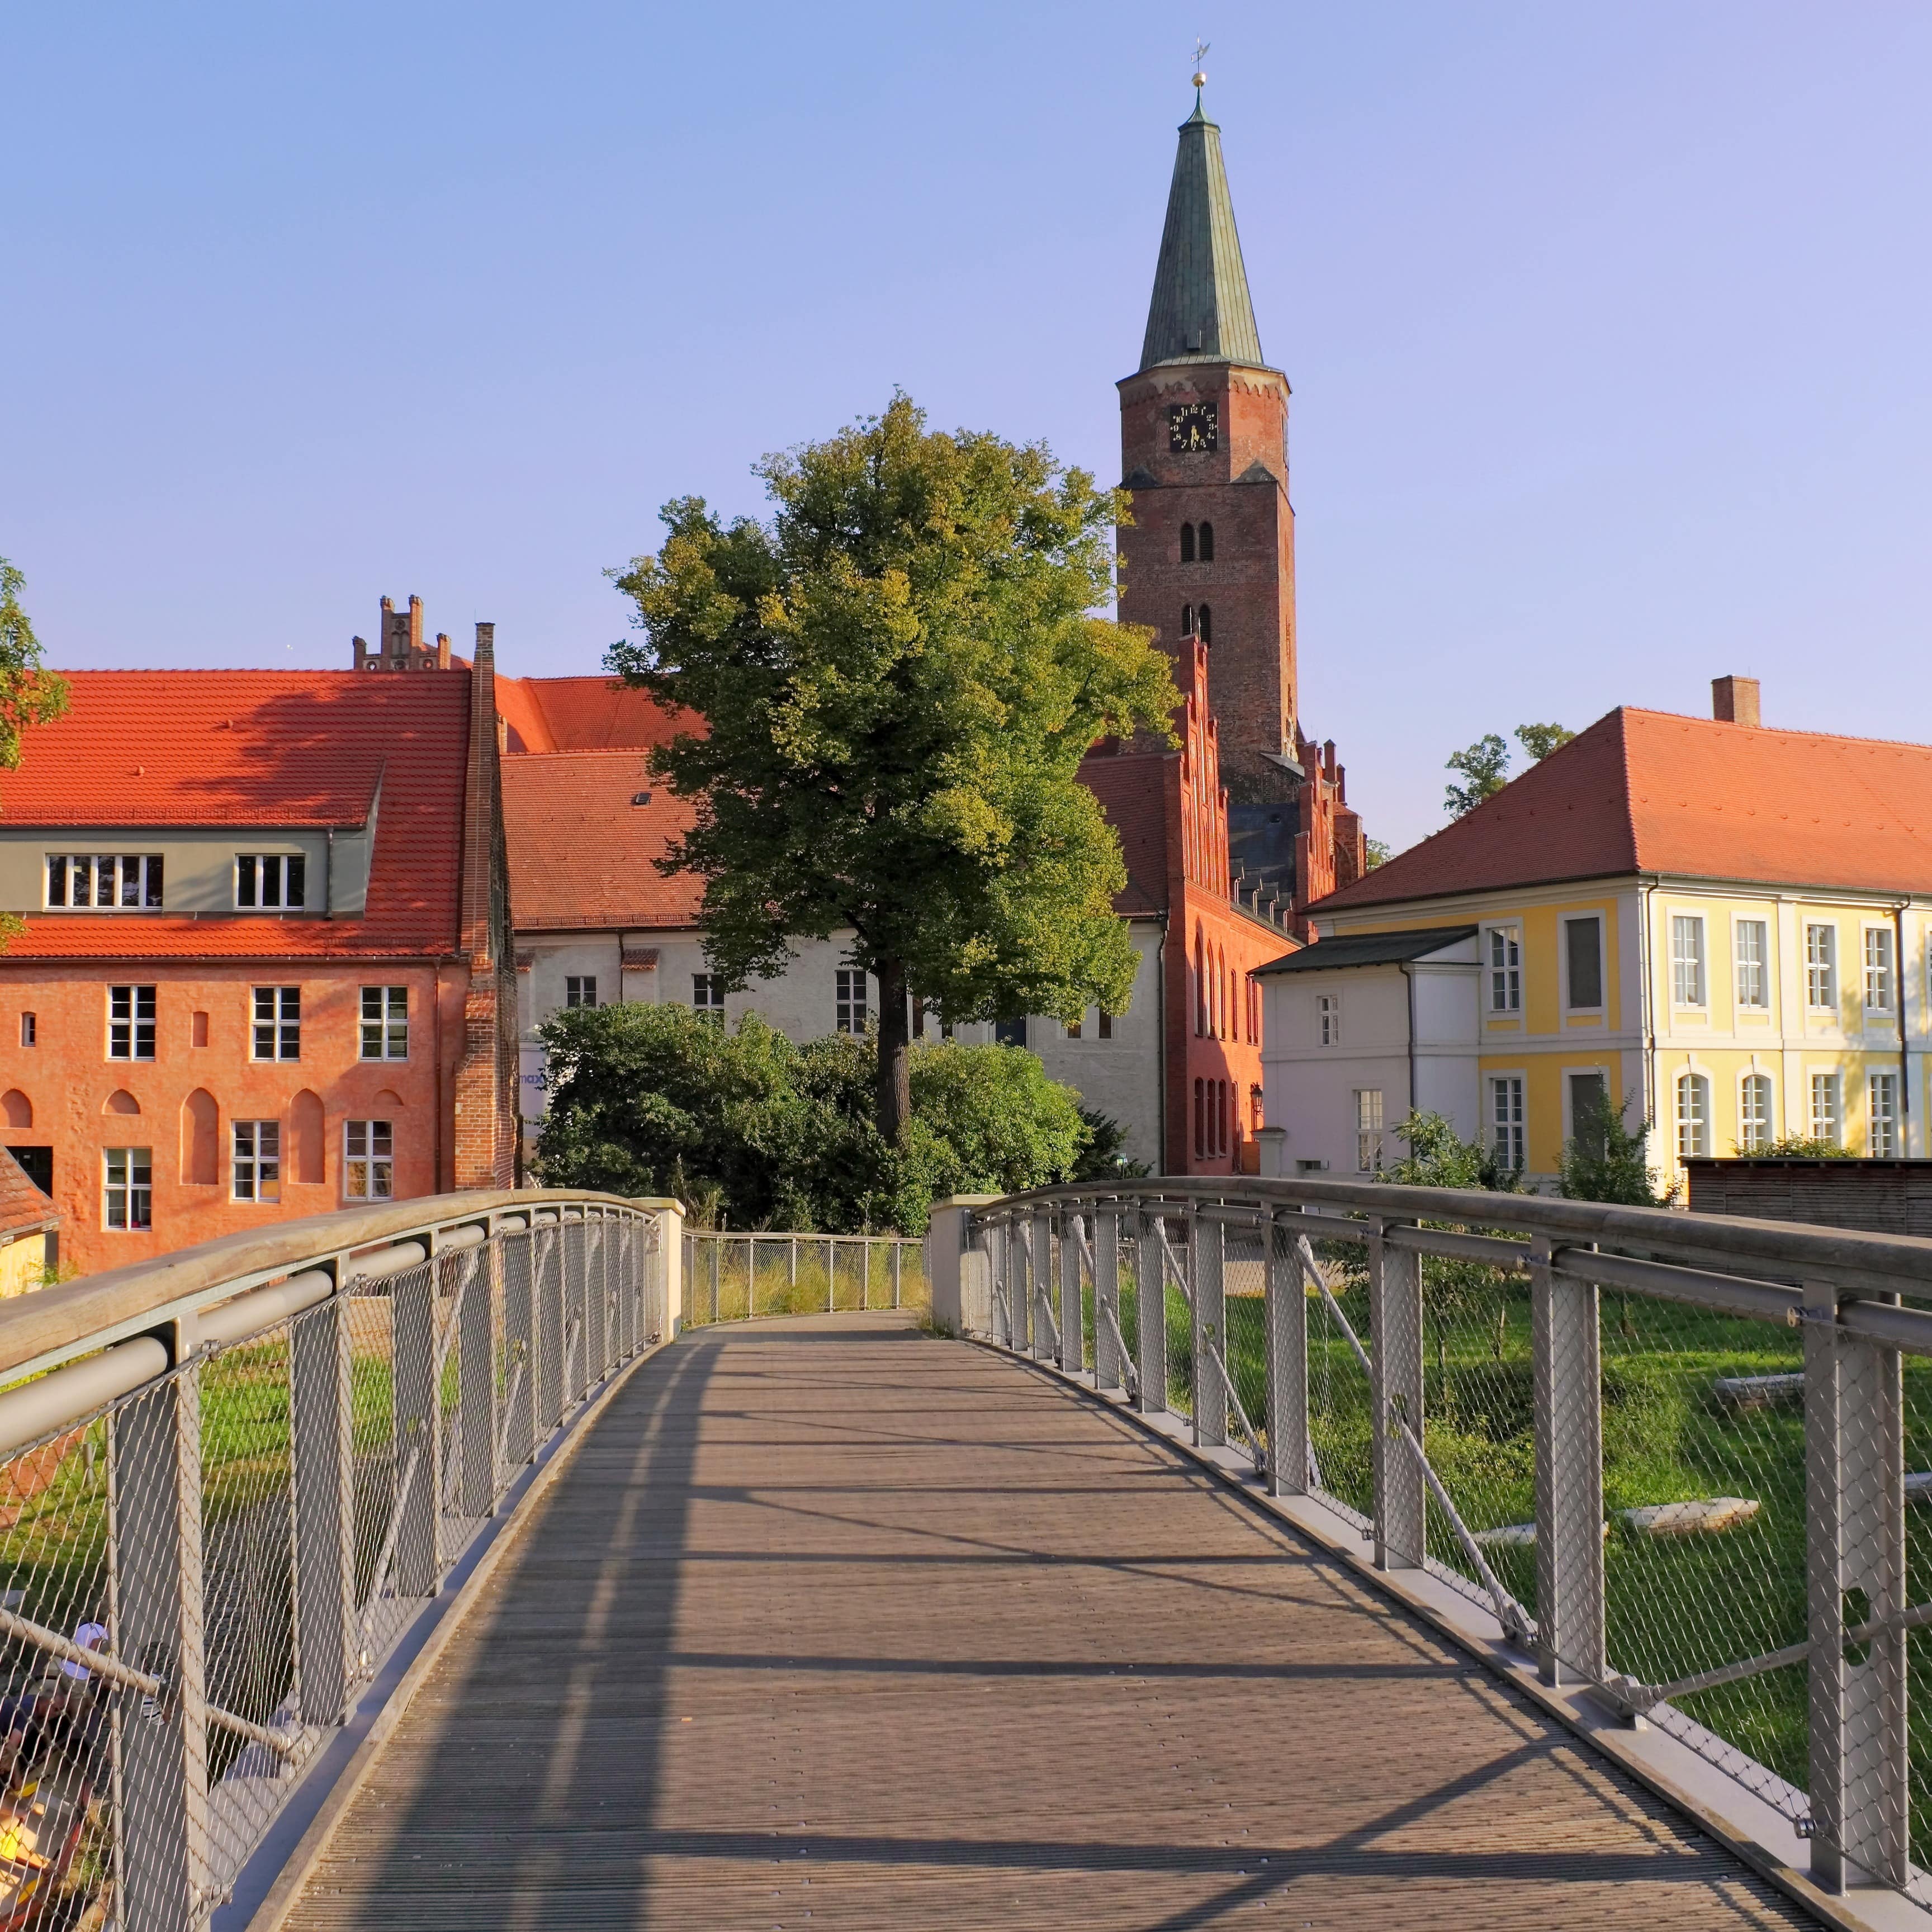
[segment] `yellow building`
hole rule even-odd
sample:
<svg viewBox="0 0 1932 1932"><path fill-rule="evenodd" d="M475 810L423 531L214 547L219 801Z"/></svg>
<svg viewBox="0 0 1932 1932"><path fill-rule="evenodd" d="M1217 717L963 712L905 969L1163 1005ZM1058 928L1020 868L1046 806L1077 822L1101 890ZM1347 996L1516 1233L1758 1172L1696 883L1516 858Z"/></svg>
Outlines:
<svg viewBox="0 0 1932 1932"><path fill-rule="evenodd" d="M14 1295L41 1285L57 1264L59 1216L51 1198L34 1184L5 1148L0 1147L0 1298Z"/></svg>
<svg viewBox="0 0 1932 1932"><path fill-rule="evenodd" d="M1666 1186L1690 1156L1751 1152L1788 1136L1820 1138L1874 1156L1932 1154L1924 1065L1932 1027L1932 748L1761 728L1754 681L1722 679L1712 720L1624 709L1613 712L1451 826L1312 908L1318 944L1267 970L1267 1120L1284 1130L1283 1171L1367 1170L1381 1154L1376 1136L1420 1104L1482 1136L1535 1178L1552 1176L1583 1102L1606 1090L1653 1124L1652 1162ZM1391 960L1391 941L1359 942L1406 932L1431 950Z"/></svg>

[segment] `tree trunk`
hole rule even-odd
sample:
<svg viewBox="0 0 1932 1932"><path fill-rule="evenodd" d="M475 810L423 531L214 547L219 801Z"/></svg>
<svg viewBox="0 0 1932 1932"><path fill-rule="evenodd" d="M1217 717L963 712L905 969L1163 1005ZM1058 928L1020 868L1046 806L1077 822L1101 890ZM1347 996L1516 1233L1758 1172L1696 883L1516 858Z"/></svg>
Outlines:
<svg viewBox="0 0 1932 1932"><path fill-rule="evenodd" d="M903 1138L910 1118L909 1030L906 974L902 964L895 959L881 962L878 970L880 999L877 1049L875 1121L883 1138L895 1145Z"/></svg>

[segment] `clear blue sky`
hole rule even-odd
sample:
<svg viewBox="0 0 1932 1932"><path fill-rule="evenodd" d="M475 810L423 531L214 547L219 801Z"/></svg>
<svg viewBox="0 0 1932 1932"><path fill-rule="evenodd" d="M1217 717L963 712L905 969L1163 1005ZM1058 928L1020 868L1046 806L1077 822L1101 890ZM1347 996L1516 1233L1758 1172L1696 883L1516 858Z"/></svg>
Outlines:
<svg viewBox="0 0 1932 1932"><path fill-rule="evenodd" d="M1339 741L1370 830L1401 846L1440 823L1444 756L1486 730L1552 718L1579 727L1619 701L1702 712L1718 672L1761 676L1768 723L1932 739L1928 607L1932 10L1915 1L1627 0L1598 8L1526 4L872 6L379 4L37 7L1 4L0 548L28 573L28 609L60 664L346 665L350 632L374 637L377 597L422 593L432 630L492 617L508 670L592 670L625 619L602 570L654 544L661 502L693 491L733 512L758 508L751 461L910 392L938 420L1034 438L1116 480L1115 381L1136 361L1193 36L1202 33L1265 351L1291 377L1306 726Z"/></svg>

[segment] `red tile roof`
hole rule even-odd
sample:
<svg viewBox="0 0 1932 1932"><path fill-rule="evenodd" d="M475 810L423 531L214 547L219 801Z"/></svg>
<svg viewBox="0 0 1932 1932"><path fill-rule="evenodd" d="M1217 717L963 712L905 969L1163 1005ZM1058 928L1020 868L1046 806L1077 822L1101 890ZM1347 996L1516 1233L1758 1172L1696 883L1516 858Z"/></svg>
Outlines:
<svg viewBox="0 0 1932 1932"><path fill-rule="evenodd" d="M1548 883L1646 872L1856 890L1932 892L1932 746L1750 727L1626 707L1609 714L1467 815L1313 907L1316 916L1363 906Z"/></svg>
<svg viewBox="0 0 1932 1932"><path fill-rule="evenodd" d="M30 733L21 770L0 774L0 825L111 830L172 826L348 826L364 823L381 784L376 842L364 914L358 919L268 918L136 914L31 914L8 958L389 956L452 950L457 940L470 674L459 670L415 676L336 672L66 671L71 703L65 716Z"/></svg>
<svg viewBox="0 0 1932 1932"><path fill-rule="evenodd" d="M497 679L497 709L506 726L505 751L512 754L648 748L667 742L680 731L702 732L704 722L694 714L668 714L642 691L608 676Z"/></svg>
<svg viewBox="0 0 1932 1932"><path fill-rule="evenodd" d="M653 863L694 821L693 808L650 777L641 751L563 752L506 758L501 767L514 917L518 931L692 926L697 924L702 884L686 874L666 878ZM648 806L631 803L639 793L650 795Z"/></svg>
<svg viewBox="0 0 1932 1932"><path fill-rule="evenodd" d="M1120 839L1128 874L1128 884L1114 898L1114 911L1125 917L1157 913L1169 905L1170 877L1167 837L1167 788L1171 773L1178 774L1178 754L1156 752L1114 755L1097 753L1082 760L1079 778L1095 795Z"/></svg>
<svg viewBox="0 0 1932 1932"><path fill-rule="evenodd" d="M7 1149L0 1146L0 1234L16 1235L32 1229L58 1225L60 1216L53 1203L28 1178Z"/></svg>

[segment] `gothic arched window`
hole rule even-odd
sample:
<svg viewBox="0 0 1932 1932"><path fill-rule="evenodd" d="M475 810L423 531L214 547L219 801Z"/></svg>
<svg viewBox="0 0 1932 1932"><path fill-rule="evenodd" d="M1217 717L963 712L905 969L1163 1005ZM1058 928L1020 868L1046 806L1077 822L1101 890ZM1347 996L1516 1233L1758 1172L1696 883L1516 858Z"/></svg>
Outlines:
<svg viewBox="0 0 1932 1932"><path fill-rule="evenodd" d="M1194 608L1190 604L1184 604L1180 620L1180 632L1184 637L1192 634L1195 626Z"/></svg>
<svg viewBox="0 0 1932 1932"><path fill-rule="evenodd" d="M1196 613L1194 628L1203 646L1211 645L1211 614L1210 607L1204 603Z"/></svg>
<svg viewBox="0 0 1932 1932"><path fill-rule="evenodd" d="M1201 562L1206 562L1214 561L1214 534L1212 524L1204 521L1199 527L1198 537L1198 556ZM1188 554L1184 547L1184 561Z"/></svg>
<svg viewBox="0 0 1932 1932"><path fill-rule="evenodd" d="M1194 526L1191 523L1184 523L1181 527L1180 541L1180 557L1182 562L1191 562L1196 560L1196 534Z"/></svg>

